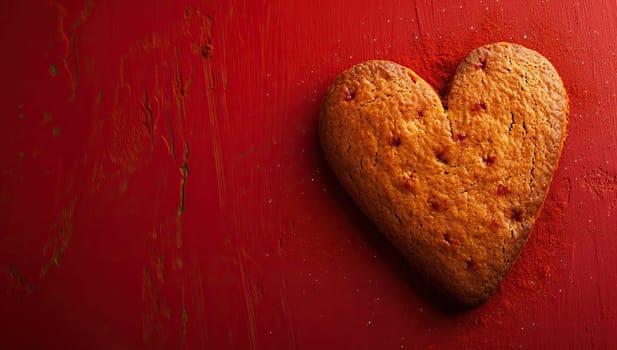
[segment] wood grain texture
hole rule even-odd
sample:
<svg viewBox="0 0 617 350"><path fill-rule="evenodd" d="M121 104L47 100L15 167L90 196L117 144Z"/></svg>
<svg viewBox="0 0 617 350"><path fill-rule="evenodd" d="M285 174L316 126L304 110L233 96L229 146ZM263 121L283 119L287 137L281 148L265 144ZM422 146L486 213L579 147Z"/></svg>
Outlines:
<svg viewBox="0 0 617 350"><path fill-rule="evenodd" d="M5 348L195 348L284 349L325 347L366 348L616 348L617 308L617 39L617 5L612 1L382 1L330 1L326 4L285 1L162 1L148 2L51 0L42 2L6 0L0 2L0 45L2 60L0 191L0 347ZM439 303L353 205L328 169L319 150L316 127L320 103L335 75L354 64L369 59L388 59L410 67L442 93L461 59L473 48L495 41L518 42L543 54L556 66L571 97L569 135L547 201L524 251L495 296L483 308L456 314Z"/></svg>

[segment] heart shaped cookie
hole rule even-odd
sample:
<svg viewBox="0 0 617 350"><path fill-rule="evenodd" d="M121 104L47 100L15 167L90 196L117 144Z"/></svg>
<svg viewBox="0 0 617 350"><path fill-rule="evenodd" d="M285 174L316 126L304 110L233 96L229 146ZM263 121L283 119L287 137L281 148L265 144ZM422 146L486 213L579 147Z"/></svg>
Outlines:
<svg viewBox="0 0 617 350"><path fill-rule="evenodd" d="M495 43L473 50L458 67L444 103L433 88L410 69L389 61L370 61L359 64L342 73L329 89L322 108L319 123L320 141L326 157L338 179L360 208L409 261L411 265L450 300L464 306L476 306L490 297L519 254L541 209L558 162L566 135L568 100L562 81L550 62L535 51L511 43Z"/></svg>

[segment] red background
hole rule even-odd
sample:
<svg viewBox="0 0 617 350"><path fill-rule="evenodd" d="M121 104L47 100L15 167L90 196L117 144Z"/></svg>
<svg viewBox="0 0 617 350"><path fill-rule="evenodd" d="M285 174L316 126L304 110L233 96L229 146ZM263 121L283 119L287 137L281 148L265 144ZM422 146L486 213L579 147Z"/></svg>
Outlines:
<svg viewBox="0 0 617 350"><path fill-rule="evenodd" d="M617 348L617 188L617 4L613 1L345 1L307 2L285 1L30 1L4 0L0 2L1 77L0 238L0 346L6 349L66 349L203 348L217 349L412 348ZM318 149L316 126L320 100L336 75L353 64L372 58L390 59L409 66L443 92L459 61L474 47L503 39L538 50L552 61L563 78L571 100L569 135L545 207L521 256L495 296L480 308L460 313L442 304L360 213L338 185Z"/></svg>

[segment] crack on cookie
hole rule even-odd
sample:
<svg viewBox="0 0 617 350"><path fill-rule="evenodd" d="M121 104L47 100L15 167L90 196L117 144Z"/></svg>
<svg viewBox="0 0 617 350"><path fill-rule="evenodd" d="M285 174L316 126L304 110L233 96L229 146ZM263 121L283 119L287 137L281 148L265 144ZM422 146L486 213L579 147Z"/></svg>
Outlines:
<svg viewBox="0 0 617 350"><path fill-rule="evenodd" d="M377 92L377 87L374 86L370 89L369 94L373 96L373 98L367 101L362 102L358 104L359 108L363 108L368 105L372 104L381 97L379 94L375 94L376 90Z"/></svg>
<svg viewBox="0 0 617 350"><path fill-rule="evenodd" d="M383 204L382 198L377 184L374 180L373 182L373 188L376 195L380 204Z"/></svg>
<svg viewBox="0 0 617 350"><path fill-rule="evenodd" d="M375 96L370 100L360 103L359 106L360 108L364 108L364 107L372 104L381 97L377 95L378 96Z"/></svg>
<svg viewBox="0 0 617 350"><path fill-rule="evenodd" d="M530 200L533 196L533 192L535 177L536 158L537 156L537 147L535 142L532 142L533 146L533 153L531 161L530 179L529 182L529 194Z"/></svg>
<svg viewBox="0 0 617 350"><path fill-rule="evenodd" d="M556 128L551 114L548 110L546 114L541 114L546 116L545 120L550 127L551 130L559 130L562 128ZM544 71L547 66L545 63L542 63L540 67L535 68L539 71ZM546 90L550 91L553 90L549 88L545 82L543 82L546 89ZM537 102L536 100L536 104L537 106Z"/></svg>
<svg viewBox="0 0 617 350"><path fill-rule="evenodd" d="M532 150L533 154L531 160L531 164L529 184L529 199L532 200L533 196L533 192L535 177L535 172L537 153L537 139L535 135L529 136L528 138L528 131L525 127L526 133L526 140L532 144ZM537 117L539 108L537 98L531 89L530 94L534 105L533 110L536 113L532 114ZM530 84L529 83L526 71L524 74L524 79L526 84ZM538 67L533 67L537 70L538 70ZM536 129L533 129L535 134Z"/></svg>
<svg viewBox="0 0 617 350"><path fill-rule="evenodd" d="M529 186L529 197L531 200L532 194L534 183L534 175L536 160L537 152L537 148L536 144L531 138L529 135L530 131L528 129L525 121L523 121L522 125L524 132L524 140L532 145L532 150L531 167L529 175L528 188Z"/></svg>
<svg viewBox="0 0 617 350"><path fill-rule="evenodd" d="M355 128L352 127L349 133L348 132L347 145L346 154L349 155L351 151L352 143L351 141L352 137L353 133L354 135Z"/></svg>
<svg viewBox="0 0 617 350"><path fill-rule="evenodd" d="M505 262L506 260L506 240L505 237L502 241L502 255L504 259Z"/></svg>
<svg viewBox="0 0 617 350"><path fill-rule="evenodd" d="M343 173L346 174L349 180L349 186L354 187L356 183L353 176L351 172L346 170L343 170Z"/></svg>
<svg viewBox="0 0 617 350"><path fill-rule="evenodd" d="M395 217L399 224L399 226L403 227L403 224L401 219L398 214L394 209L390 207L389 209L394 217Z"/></svg>
<svg viewBox="0 0 617 350"><path fill-rule="evenodd" d="M513 112L511 111L510 110L511 122L509 128L509 133L511 133L515 124L515 117Z"/></svg>

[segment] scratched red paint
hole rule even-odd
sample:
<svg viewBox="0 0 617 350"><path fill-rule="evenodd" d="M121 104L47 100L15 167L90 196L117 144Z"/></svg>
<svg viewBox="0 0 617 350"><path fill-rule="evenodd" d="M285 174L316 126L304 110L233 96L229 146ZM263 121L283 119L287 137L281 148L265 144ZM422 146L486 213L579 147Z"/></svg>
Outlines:
<svg viewBox="0 0 617 350"><path fill-rule="evenodd" d="M293 1L163 1L147 2L50 0L46 2L6 0L0 4L0 42L4 88L1 96L0 219L0 348L242 348L253 349L338 348L617 348L612 332L617 326L617 114L617 7L612 1L580 2L465 1L331 1L325 6ZM317 145L316 124L320 102L333 78L352 64L375 58L391 59L409 66L443 93L459 61L474 47L500 39L520 43L547 55L561 74L571 99L569 137L547 201L524 252L494 297L485 306L463 313L452 310L433 295L347 198L325 163Z"/></svg>

